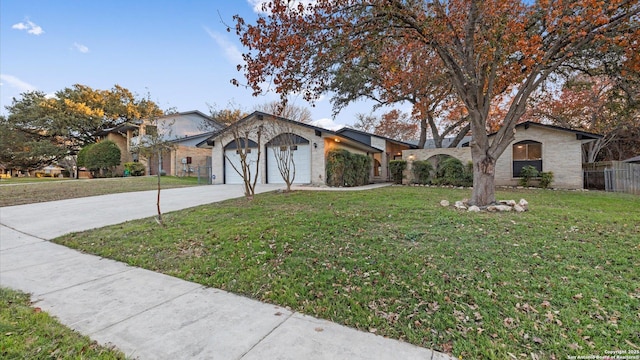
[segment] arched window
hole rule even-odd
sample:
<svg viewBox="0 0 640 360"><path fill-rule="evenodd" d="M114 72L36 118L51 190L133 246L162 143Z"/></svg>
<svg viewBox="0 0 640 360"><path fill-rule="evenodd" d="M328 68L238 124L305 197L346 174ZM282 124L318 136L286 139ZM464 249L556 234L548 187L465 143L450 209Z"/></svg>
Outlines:
<svg viewBox="0 0 640 360"><path fill-rule="evenodd" d="M287 146L303 144L309 144L308 140L298 135L291 133L284 133L278 135L269 141L266 145L267 147L278 146Z"/></svg>
<svg viewBox="0 0 640 360"><path fill-rule="evenodd" d="M236 150L236 153L239 153L239 149L245 149L245 139L243 138L239 138L239 144L236 143L236 140L233 140L227 144L224 148L225 151L232 150ZM251 153L251 149L254 148L258 148L258 144L254 141L250 139L249 138L247 145L247 153Z"/></svg>
<svg viewBox="0 0 640 360"><path fill-rule="evenodd" d="M520 177L520 174L523 167L528 166L533 166L540 172L542 172L542 143L531 140L526 140L513 144L513 177Z"/></svg>

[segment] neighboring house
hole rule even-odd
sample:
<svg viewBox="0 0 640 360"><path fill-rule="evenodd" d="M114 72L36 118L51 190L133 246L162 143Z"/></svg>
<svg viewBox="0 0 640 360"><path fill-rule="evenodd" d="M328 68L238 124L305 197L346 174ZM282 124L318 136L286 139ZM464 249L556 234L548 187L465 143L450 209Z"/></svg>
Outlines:
<svg viewBox="0 0 640 360"><path fill-rule="evenodd" d="M244 140L237 144L233 134L236 130L240 133L248 133L249 140L246 145L250 150L248 157L251 162L258 164L258 183L285 183L276 165L275 148L281 147L283 136L294 142L295 184L305 184L324 185L326 180L326 171L325 166L327 153L334 149L345 149L353 153L363 154L371 157L377 165L371 168L371 179L387 180L386 171L388 160L391 156L401 156L403 150L411 148L411 145L365 133L343 129L338 131L334 131L256 111L228 127L218 132L197 146L210 149L212 158L213 184L238 184L243 182L242 177L234 170L234 166L240 170L238 150L238 146L245 147ZM257 128L262 125L262 135L260 141L260 152L258 148Z"/></svg>
<svg viewBox="0 0 640 360"><path fill-rule="evenodd" d="M495 171L495 184L503 186L516 186L520 177L520 172L524 166L534 166L539 172L553 172L554 178L551 186L555 188L576 189L583 189L582 150L582 145L588 142L595 141L603 136L600 135L549 125L530 122L525 122L517 125L514 140L509 148L498 158ZM409 161L409 168L406 175L410 179L410 165L412 161L430 159L438 155L446 155L456 157L464 163L471 161L470 147L451 148L431 149L405 150L402 155ZM496 135L491 133L490 137Z"/></svg>
<svg viewBox="0 0 640 360"><path fill-rule="evenodd" d="M224 127L221 124L199 111L190 111L166 115L153 121L143 120L136 124L128 123L122 124L115 128L105 129L98 134L103 139L110 140L117 144L121 151L121 165L116 169L116 173L122 174L124 170L123 164L127 162L140 162L145 164L147 175L154 175L160 172L175 176L187 176L194 175L197 167L205 167L210 166L210 151L194 146ZM149 159L140 156L136 150L136 145L140 144L141 139L152 132L161 134L165 140L173 144L173 149L162 153L159 160L156 156Z"/></svg>

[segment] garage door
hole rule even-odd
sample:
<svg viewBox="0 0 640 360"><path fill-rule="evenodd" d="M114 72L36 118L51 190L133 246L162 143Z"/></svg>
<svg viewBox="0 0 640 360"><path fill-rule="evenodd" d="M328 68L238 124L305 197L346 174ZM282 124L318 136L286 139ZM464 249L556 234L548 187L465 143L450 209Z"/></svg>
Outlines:
<svg viewBox="0 0 640 360"><path fill-rule="evenodd" d="M234 168L235 165L235 168L242 172L242 168L240 159L235 142L230 142L225 148L224 168L225 184L243 184L244 182L242 177ZM249 152L247 155L247 159L251 172L251 181L256 171L256 165L258 157L258 151L257 144L249 139ZM259 171L258 172L258 178L257 183L261 183ZM239 147L244 148L244 144L243 140Z"/></svg>
<svg viewBox="0 0 640 360"><path fill-rule="evenodd" d="M311 153L309 144L299 144L297 145L293 145L293 161L295 168L295 173L294 184L307 184L311 182ZM280 151L280 146L269 146L267 153L267 161L268 177L267 182L271 184L280 184L285 182L278 168L277 162L276 153Z"/></svg>

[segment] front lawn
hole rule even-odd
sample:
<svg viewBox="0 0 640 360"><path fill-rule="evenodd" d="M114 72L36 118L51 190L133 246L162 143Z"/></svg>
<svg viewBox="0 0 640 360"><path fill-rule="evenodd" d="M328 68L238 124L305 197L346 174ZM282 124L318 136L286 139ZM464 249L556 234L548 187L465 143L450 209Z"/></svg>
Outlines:
<svg viewBox="0 0 640 360"><path fill-rule="evenodd" d="M125 359L125 355L118 350L100 345L88 338L64 326L37 307L32 305L28 295L20 292L0 287L0 358L5 359Z"/></svg>
<svg viewBox="0 0 640 360"><path fill-rule="evenodd" d="M410 187L389 187L365 192L305 192L259 194L253 202L239 199L166 214L167 228L160 228L151 218L58 238L58 243L138 266L283 306L308 314L461 357L474 359L489 358L564 359L568 356L605 355L605 351L639 349L640 341L640 198L628 195L537 190L516 190L498 193L499 199L529 200L531 212L493 214L460 212L438 205L443 198L454 202L470 195L468 190Z"/></svg>
<svg viewBox="0 0 640 360"><path fill-rule="evenodd" d="M137 177L90 179L25 178L15 178L3 180L0 184L0 207L84 197L127 192L153 190L157 190L157 176L141 176ZM161 180L161 189L199 185L197 177L181 177L163 176Z"/></svg>

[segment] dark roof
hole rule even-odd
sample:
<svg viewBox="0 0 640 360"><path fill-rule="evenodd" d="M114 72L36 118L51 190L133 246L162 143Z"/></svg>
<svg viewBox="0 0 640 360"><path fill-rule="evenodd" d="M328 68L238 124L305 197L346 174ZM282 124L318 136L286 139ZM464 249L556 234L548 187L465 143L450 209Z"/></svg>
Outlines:
<svg viewBox="0 0 640 360"><path fill-rule="evenodd" d="M95 133L96 136L104 136L110 133L119 133L126 132L126 131L139 128L139 125L128 122L121 124L112 128L109 128L103 129Z"/></svg>
<svg viewBox="0 0 640 360"><path fill-rule="evenodd" d="M640 163L640 155L624 160L623 161L623 162L630 163Z"/></svg>
<svg viewBox="0 0 640 360"><path fill-rule="evenodd" d="M259 111L255 111L234 123L212 134L210 137L196 145L198 147L205 145L210 140L215 139L234 127L239 126L243 123L254 117L270 117L293 124L332 135L340 137L347 140L346 142L357 147L362 147L372 152L381 152L381 150L374 148L369 145L356 140L338 133L334 131L289 119Z"/></svg>
<svg viewBox="0 0 640 360"><path fill-rule="evenodd" d="M384 139L387 141L406 146L413 149L417 149L418 147L414 144L407 142L397 140L393 139L383 136L366 132L361 130L348 127L344 127L336 131L336 133L341 134L345 132L354 132L367 136L373 136ZM349 135L344 135L347 136Z"/></svg>
<svg viewBox="0 0 640 360"><path fill-rule="evenodd" d="M208 139L211 135L215 133L215 131L209 131L211 132L207 132L195 135L186 136L170 140L168 141L171 142L180 142L197 138L205 137ZM196 144L199 145L200 143Z"/></svg>
<svg viewBox="0 0 640 360"><path fill-rule="evenodd" d="M516 128L523 127L527 129L532 126L535 126L555 130L563 131L572 133L576 134L576 138L579 140L596 140L602 138L603 136L598 134L592 133L587 132L579 130L575 130L559 126L544 124L539 123L530 121L526 121L516 125ZM497 132L489 134L489 136L495 135Z"/></svg>

